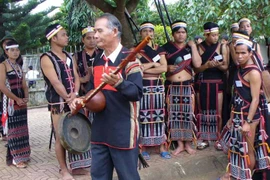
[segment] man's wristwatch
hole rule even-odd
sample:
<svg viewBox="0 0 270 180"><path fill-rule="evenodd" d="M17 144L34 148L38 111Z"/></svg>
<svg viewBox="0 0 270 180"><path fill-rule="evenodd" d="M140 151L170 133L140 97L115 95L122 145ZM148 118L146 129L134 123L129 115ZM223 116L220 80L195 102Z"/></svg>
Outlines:
<svg viewBox="0 0 270 180"><path fill-rule="evenodd" d="M79 93L77 92L75 92L76 97L79 97Z"/></svg>
<svg viewBox="0 0 270 180"><path fill-rule="evenodd" d="M247 119L247 123L250 124L252 123L252 119L251 121L248 117Z"/></svg>

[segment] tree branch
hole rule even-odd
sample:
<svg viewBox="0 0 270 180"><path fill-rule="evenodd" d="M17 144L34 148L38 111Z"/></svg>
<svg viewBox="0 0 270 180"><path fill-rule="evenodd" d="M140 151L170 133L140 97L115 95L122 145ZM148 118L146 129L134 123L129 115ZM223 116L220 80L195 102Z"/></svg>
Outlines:
<svg viewBox="0 0 270 180"><path fill-rule="evenodd" d="M134 10L137 6L140 0L129 0L129 1L126 6L127 9L129 13L133 12Z"/></svg>
<svg viewBox="0 0 270 180"><path fill-rule="evenodd" d="M112 13L114 10L114 8L106 2L103 0L98 0L100 1L94 0L85 0L89 5L93 5L99 9L104 12L107 12Z"/></svg>

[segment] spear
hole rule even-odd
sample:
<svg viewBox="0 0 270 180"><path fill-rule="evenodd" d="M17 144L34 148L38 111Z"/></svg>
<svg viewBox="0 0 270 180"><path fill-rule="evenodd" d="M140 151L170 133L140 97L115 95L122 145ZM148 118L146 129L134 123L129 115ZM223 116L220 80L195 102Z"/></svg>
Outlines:
<svg viewBox="0 0 270 180"><path fill-rule="evenodd" d="M136 24L133 20L126 8L125 9L125 14L131 30L135 41L136 43L137 44L138 44L138 40L137 39L136 34L132 26L132 23L134 25L137 31L139 31L139 29Z"/></svg>
<svg viewBox="0 0 270 180"><path fill-rule="evenodd" d="M164 30L166 37L168 43L170 40L170 38L167 31L165 22L163 16L161 7L160 2L159 0L154 0L154 2L157 8L158 13L160 17L162 24L164 28Z"/></svg>
<svg viewBox="0 0 270 180"><path fill-rule="evenodd" d="M139 30L139 29L135 22L134 21L126 8L125 9L125 13L128 17L136 29L138 32Z"/></svg>
<svg viewBox="0 0 270 180"><path fill-rule="evenodd" d="M170 27L172 24L172 22L168 12L167 7L164 0L162 0L165 12L166 12L167 19L168 19Z"/></svg>

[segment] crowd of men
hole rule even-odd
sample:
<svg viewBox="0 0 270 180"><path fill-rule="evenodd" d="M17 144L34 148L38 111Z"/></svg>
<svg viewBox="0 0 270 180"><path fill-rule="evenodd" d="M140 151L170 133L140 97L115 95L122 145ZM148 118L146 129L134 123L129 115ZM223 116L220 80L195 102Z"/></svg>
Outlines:
<svg viewBox="0 0 270 180"><path fill-rule="evenodd" d="M51 49L40 57L41 68L46 85L46 95L56 137L55 147L56 157L59 163L62 180L72 180L74 174L87 174L86 168L91 166L91 176L93 180L112 179L114 167L120 180L136 180L140 179L137 168L139 152L147 160L151 159L150 147L157 147L161 158L168 159L172 158L170 151L175 156L185 151L190 154L195 154L197 150L207 149L210 145L209 141L214 141L215 148L228 154L228 165L226 173L218 179L226 180L231 178L251 180L252 179L265 180L270 178L269 136L270 130L267 102L263 89L262 73L264 65L259 45L252 38L252 29L250 19L242 18L236 23L232 24L230 38L223 36L221 41L219 35L219 26L213 22L204 23L204 37L196 36L195 41L188 41L187 22L180 20L174 21L171 26L173 40L161 46L155 44L154 24L150 22L143 22L140 26L140 35L142 40L149 36L151 39L136 56L136 60L130 62L116 75L114 71L128 54L130 50L122 46L121 41L122 26L118 19L109 13L105 13L96 20L94 27L87 27L82 30L82 42L84 46L83 50L72 55L63 50L68 44L68 36L66 30L59 24L50 25L46 30L45 35L50 44ZM11 38L0 41L5 56L0 66L0 89L3 95L2 99L3 105L2 126L7 139L7 165L12 164L19 168L25 168L30 158L30 150L26 106L28 99L28 92L20 62L19 44ZM106 100L106 107L99 112L92 113L85 109L84 114L92 120L91 150L80 154L73 154L68 152L69 163L66 162L66 151L61 144L58 129L59 121L63 113L76 110L78 104L83 103L81 96L105 82L106 84L101 91L104 95Z"/></svg>

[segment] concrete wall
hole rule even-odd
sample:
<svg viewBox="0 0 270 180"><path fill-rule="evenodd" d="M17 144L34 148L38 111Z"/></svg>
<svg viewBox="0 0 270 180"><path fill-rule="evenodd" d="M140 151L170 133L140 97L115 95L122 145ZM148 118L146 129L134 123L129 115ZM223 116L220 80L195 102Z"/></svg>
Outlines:
<svg viewBox="0 0 270 180"><path fill-rule="evenodd" d="M47 101L45 95L45 81L41 78L40 78L36 80L36 87L34 88L29 88L29 98L28 107L39 106L47 105ZM28 82L27 83L28 85Z"/></svg>
<svg viewBox="0 0 270 180"><path fill-rule="evenodd" d="M267 51L267 46L266 48L265 44L260 44L260 48L262 56L263 56L264 64L265 65L267 65L269 61L269 59Z"/></svg>
<svg viewBox="0 0 270 180"><path fill-rule="evenodd" d="M39 71L39 77L40 78L36 79L36 84L35 88L29 88L29 98L28 107L39 106L47 105L47 101L45 97L45 82L42 76L42 73L40 67L40 55L42 54L33 54L31 55L23 55L23 63L24 61L23 67L23 71L26 73L28 70L28 68L31 64L33 67L33 69ZM28 80L27 83L28 85Z"/></svg>

